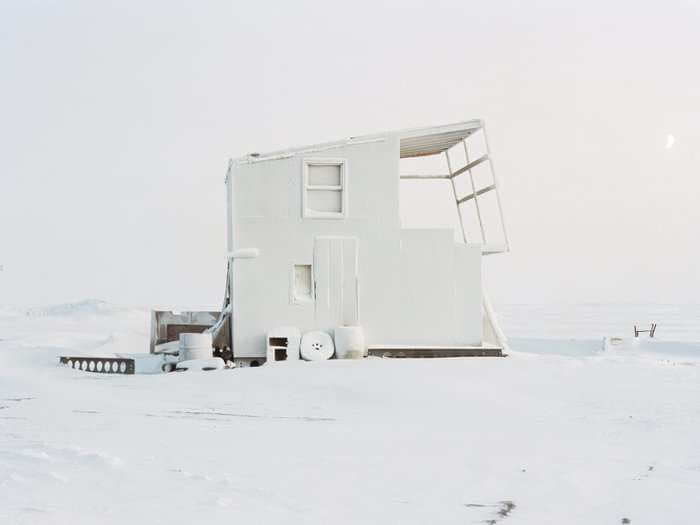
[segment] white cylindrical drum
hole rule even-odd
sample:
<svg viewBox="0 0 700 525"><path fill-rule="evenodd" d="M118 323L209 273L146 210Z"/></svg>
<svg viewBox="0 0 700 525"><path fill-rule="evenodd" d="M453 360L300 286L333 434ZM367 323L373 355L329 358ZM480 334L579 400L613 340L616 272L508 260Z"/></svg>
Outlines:
<svg viewBox="0 0 700 525"><path fill-rule="evenodd" d="M179 336L179 361L199 359L205 359L212 358L213 353L212 342L212 335L209 333L181 333Z"/></svg>
<svg viewBox="0 0 700 525"><path fill-rule="evenodd" d="M365 356L366 350L364 334L364 329L360 326L343 326L335 328L334 336L336 357L340 359L360 359Z"/></svg>
<svg viewBox="0 0 700 525"><path fill-rule="evenodd" d="M330 359L334 353L334 346L332 338L328 333L319 331L313 331L304 334L301 339L300 352L302 358L308 361L320 361Z"/></svg>

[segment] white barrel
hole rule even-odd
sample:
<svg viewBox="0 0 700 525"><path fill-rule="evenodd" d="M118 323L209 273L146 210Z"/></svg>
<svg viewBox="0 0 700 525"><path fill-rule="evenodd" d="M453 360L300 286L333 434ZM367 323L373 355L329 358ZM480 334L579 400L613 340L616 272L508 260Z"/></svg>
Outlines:
<svg viewBox="0 0 700 525"><path fill-rule="evenodd" d="M208 359L213 357L212 337L211 333L181 333L179 336L179 361L199 359Z"/></svg>
<svg viewBox="0 0 700 525"><path fill-rule="evenodd" d="M313 331L304 334L301 339L300 352L302 358L308 361L320 361L330 359L334 353L334 346L332 338L328 333L319 331Z"/></svg>
<svg viewBox="0 0 700 525"><path fill-rule="evenodd" d="M364 357L366 353L366 348L365 344L364 331L361 326L342 326L335 328L334 336L336 357L340 359L360 359Z"/></svg>
<svg viewBox="0 0 700 525"><path fill-rule="evenodd" d="M178 371L185 371L189 370L202 371L220 370L226 367L223 359L216 357L217 358L208 357L210 358L189 360L178 362L175 369Z"/></svg>

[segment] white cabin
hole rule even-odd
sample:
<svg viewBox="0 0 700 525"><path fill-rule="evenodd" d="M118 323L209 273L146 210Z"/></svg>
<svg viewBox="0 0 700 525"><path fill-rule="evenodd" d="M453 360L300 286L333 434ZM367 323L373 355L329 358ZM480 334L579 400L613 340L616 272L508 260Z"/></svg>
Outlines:
<svg viewBox="0 0 700 525"><path fill-rule="evenodd" d="M369 349L423 349L436 352L441 349L504 347L506 343L491 314L482 287L482 255L508 251L500 199L481 119L441 126L389 132L263 154L254 153L231 161L226 178L228 212L227 246L229 254L229 295L232 313L232 348L236 359L265 360L268 333L281 326L297 327L302 333L316 329L332 334L336 326L362 326ZM404 180L450 185L452 198L444 204L455 208L461 231L457 243L454 229L402 229L399 213L400 186ZM405 160L433 156L444 164L440 173L405 173ZM485 198L493 193L500 236L496 244L486 242ZM465 207L473 206L478 222L475 238L469 239ZM470 147L479 135L484 154L470 161ZM474 173L485 168L487 179Z"/></svg>

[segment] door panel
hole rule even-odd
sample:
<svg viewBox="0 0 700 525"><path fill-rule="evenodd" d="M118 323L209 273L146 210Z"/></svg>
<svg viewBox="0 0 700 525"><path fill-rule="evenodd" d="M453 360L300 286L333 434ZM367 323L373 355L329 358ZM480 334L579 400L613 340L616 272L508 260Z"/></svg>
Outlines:
<svg viewBox="0 0 700 525"><path fill-rule="evenodd" d="M322 326L332 327L340 325L347 325L358 324L358 283L357 279L358 261L357 239L350 237L317 237L314 242L314 263L313 267L314 275L316 302L316 321Z"/></svg>

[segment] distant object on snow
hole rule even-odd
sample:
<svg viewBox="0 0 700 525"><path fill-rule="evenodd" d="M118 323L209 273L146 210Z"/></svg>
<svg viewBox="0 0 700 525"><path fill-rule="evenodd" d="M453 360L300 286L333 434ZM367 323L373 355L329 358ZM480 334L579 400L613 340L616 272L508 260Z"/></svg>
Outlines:
<svg viewBox="0 0 700 525"><path fill-rule="evenodd" d="M619 349L637 349L640 345L640 334L649 333L649 340L653 340L657 326L656 323L651 323L650 328L647 330L640 329L635 323L634 328L634 337L633 339L618 337L605 337L603 340L603 351L609 351Z"/></svg>

